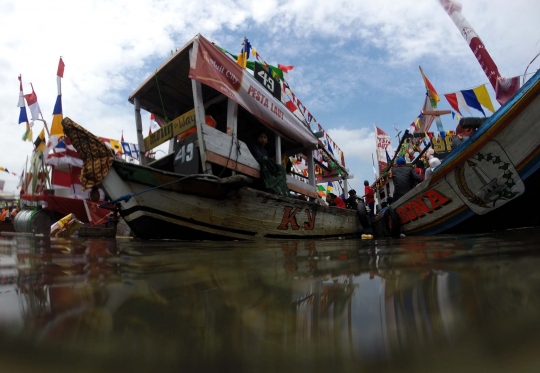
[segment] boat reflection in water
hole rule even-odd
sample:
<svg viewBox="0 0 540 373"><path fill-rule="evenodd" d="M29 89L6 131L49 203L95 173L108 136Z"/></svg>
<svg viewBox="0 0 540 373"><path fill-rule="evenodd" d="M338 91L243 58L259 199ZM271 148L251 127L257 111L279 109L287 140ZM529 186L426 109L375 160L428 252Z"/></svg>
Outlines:
<svg viewBox="0 0 540 373"><path fill-rule="evenodd" d="M537 315L540 310L540 278L537 271L540 261L536 252L539 231L527 230L494 235L403 239L390 241L361 241L355 240L210 243L77 240L19 237L0 238L0 342L0 368L29 371L101 371L105 369L120 371L176 371L183 367L197 367L203 370L231 368L246 371L309 369L313 371L369 369L375 371L426 371L445 367L471 371L488 367L494 372L530 368L539 364L535 351L540 337Z"/></svg>

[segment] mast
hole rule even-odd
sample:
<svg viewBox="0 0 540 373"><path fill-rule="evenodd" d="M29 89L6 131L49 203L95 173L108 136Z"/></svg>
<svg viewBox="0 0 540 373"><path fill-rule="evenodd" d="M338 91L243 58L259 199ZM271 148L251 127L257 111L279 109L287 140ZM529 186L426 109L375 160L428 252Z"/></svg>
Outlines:
<svg viewBox="0 0 540 373"><path fill-rule="evenodd" d="M436 92L433 87L429 81L426 77L421 66L419 66L419 69L422 75L428 95L431 106L434 111L437 111L437 103L439 100L439 98ZM435 119L437 127L438 132L444 132L444 128L442 124L442 122L439 115L435 115Z"/></svg>

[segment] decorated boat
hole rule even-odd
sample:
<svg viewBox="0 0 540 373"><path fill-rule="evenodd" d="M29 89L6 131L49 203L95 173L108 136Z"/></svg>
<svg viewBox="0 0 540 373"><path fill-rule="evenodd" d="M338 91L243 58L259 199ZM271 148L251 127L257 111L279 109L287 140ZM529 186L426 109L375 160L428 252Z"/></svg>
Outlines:
<svg viewBox="0 0 540 373"><path fill-rule="evenodd" d="M318 182L341 182L346 196L348 174L342 153L334 157L337 147L320 131L311 131L312 114L306 115L299 99L288 100L285 92L286 82L255 52L258 61L252 64L253 72L246 68L250 45L245 39L241 53L234 61L225 51L198 34L174 54L128 97L135 107L135 120L141 157L140 165L113 158L94 136L67 117L63 122L64 130L85 163L82 180L85 187L101 186L136 236L145 239L171 239L204 240L275 238L319 238L355 236L363 232L357 211L329 206L319 198ZM141 109L148 111L161 124L159 129L143 139ZM255 140L262 133L266 135L268 156L256 159L252 153ZM147 156L158 146L168 150L168 154L160 159L152 159ZM302 173L292 171L291 158L306 165ZM280 182L287 185L278 189ZM95 160L98 153L102 161Z"/></svg>
<svg viewBox="0 0 540 373"><path fill-rule="evenodd" d="M50 129L41 112L33 85L31 94L24 94L22 76L17 77L20 83L19 98L19 124L26 124L26 131L23 136L23 140L33 142L34 148L21 173L18 188L20 188L19 205L21 209L13 221L13 228L18 232L49 235L53 223L66 215L73 214L84 223L94 226L102 225L108 222L110 211L99 207L98 201L104 199L104 194L97 189L83 191L80 180L81 167L83 163L71 143L69 138L64 135L62 128L63 111L62 106L61 83L65 65L60 57L57 73L57 81L58 93L53 112L52 123ZM43 122L43 127L34 141L32 137L34 122ZM114 140L102 139L113 148L112 144ZM31 116L27 116L26 100ZM94 201L89 200L92 195Z"/></svg>
<svg viewBox="0 0 540 373"><path fill-rule="evenodd" d="M460 30L467 30L462 33L493 85L497 99L502 106L489 118L461 118L460 127L471 129L474 133L455 149L451 149L430 177L418 185L398 200L393 202L390 208L375 218L373 224L376 235L383 236L404 234L409 235L428 235L440 233L476 233L537 225L539 204L536 191L540 185L540 175L538 171L540 164L540 72L536 73L519 89L519 77L505 78L500 76L496 67L479 38L461 14L461 7L450 0L439 0ZM434 88L426 86L429 98L434 98ZM389 183L376 184L389 192ZM457 101L447 96L452 107Z"/></svg>

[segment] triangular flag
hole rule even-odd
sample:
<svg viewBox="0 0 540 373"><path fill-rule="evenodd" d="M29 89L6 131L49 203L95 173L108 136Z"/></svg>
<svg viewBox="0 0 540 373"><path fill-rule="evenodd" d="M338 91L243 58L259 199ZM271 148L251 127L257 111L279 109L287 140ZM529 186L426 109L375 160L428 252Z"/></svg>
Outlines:
<svg viewBox="0 0 540 373"><path fill-rule="evenodd" d="M490 110L493 114L495 110L493 106L492 102L485 85L483 85L473 89L478 101L480 102L480 104L489 110Z"/></svg>
<svg viewBox="0 0 540 373"><path fill-rule="evenodd" d="M473 90L462 90L461 92L464 98L464 99L468 106L478 110L478 111L482 112L483 115L486 116L484 111L480 103L477 99L475 94Z"/></svg>

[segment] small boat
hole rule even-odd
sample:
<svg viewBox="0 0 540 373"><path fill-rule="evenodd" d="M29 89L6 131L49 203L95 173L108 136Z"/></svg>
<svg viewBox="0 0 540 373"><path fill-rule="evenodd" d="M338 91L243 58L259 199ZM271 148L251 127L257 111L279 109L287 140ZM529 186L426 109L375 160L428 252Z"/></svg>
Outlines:
<svg viewBox="0 0 540 373"><path fill-rule="evenodd" d="M141 165L110 158L98 141L88 141L92 135L68 118L63 120L64 130L89 168L98 153L105 157L100 167L108 164L106 172L93 185L100 184L136 237L150 239L219 240L273 238L328 238L360 235L364 229L355 210L327 206L319 197L315 170L316 165L328 169L323 181L343 181L345 196L348 170L325 149L326 166L316 156L321 144L309 125L293 114L280 99L280 83L264 70L252 75L202 35L197 35L167 61L128 98L134 105ZM286 175L287 192L280 194L270 193L262 180L265 172L252 154L248 145L261 132L268 133L268 148L275 150L272 164L280 164L285 157L296 156L307 163L307 171L303 178ZM142 130L141 108L153 114L176 119L165 121L161 128L143 139ZM153 161L142 154L169 141L169 155ZM210 114L215 125L206 125Z"/></svg>

